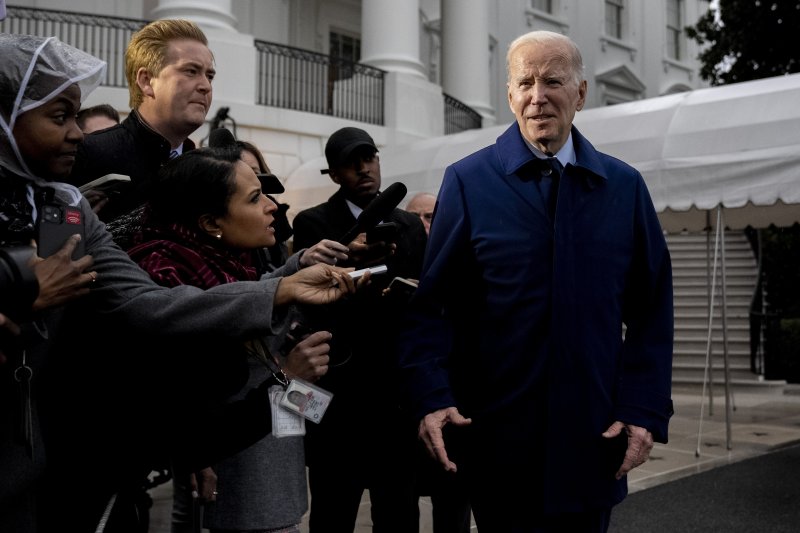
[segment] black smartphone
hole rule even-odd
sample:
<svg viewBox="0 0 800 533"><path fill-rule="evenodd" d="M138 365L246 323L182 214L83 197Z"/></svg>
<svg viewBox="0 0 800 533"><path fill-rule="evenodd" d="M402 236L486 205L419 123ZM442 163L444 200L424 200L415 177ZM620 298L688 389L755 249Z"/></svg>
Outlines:
<svg viewBox="0 0 800 533"><path fill-rule="evenodd" d="M37 251L39 256L43 258L49 257L62 248L69 237L75 234L80 234L82 238L73 252L71 259L75 260L85 255L85 237L83 213L79 206L68 206L57 204L49 203L43 205L39 216L38 227Z"/></svg>
<svg viewBox="0 0 800 533"><path fill-rule="evenodd" d="M388 243L392 243L397 241L399 234L399 228L397 224L393 222L389 222L380 224L366 231L366 240L367 244L370 244L382 241Z"/></svg>

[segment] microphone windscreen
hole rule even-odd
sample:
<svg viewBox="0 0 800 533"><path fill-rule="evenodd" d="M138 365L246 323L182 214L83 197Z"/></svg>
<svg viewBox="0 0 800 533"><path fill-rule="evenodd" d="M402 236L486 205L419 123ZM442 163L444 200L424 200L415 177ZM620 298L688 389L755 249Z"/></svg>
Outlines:
<svg viewBox="0 0 800 533"><path fill-rule="evenodd" d="M385 218L398 206L408 192L406 187L403 183L397 182L389 186L370 203L362 212L358 219L359 226L365 230L377 225L381 220Z"/></svg>
<svg viewBox="0 0 800 533"><path fill-rule="evenodd" d="M220 108L219 108L215 116L215 120L219 122L221 122L227 119L228 117L229 107L222 107Z"/></svg>
<svg viewBox="0 0 800 533"><path fill-rule="evenodd" d="M218 128L211 131L209 135L209 147L227 147L236 145L236 141L232 133L227 128Z"/></svg>
<svg viewBox="0 0 800 533"><path fill-rule="evenodd" d="M391 185L368 204L364 209L358 218L355 225L344 235L337 242L347 245L361 232L369 230L376 226L379 222L390 215L393 210L403 199L408 191L406 187L403 183L397 182Z"/></svg>

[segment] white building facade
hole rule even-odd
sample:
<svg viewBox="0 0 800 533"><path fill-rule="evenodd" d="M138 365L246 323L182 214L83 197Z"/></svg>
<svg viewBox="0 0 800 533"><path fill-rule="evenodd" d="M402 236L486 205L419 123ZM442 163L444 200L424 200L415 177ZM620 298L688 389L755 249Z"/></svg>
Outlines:
<svg viewBox="0 0 800 533"><path fill-rule="evenodd" d="M357 126L369 131L380 148L444 135L447 130L445 115L449 97L472 112L484 127L512 122L514 118L507 105L505 55L509 42L527 31L545 29L569 35L582 50L589 85L587 107L603 106L694 89L706 85L698 76L697 45L686 37L685 26L694 24L709 7L708 0L71 0L10 0L9 17L0 27L4 32L55 34L68 42L81 32L82 16L66 25L45 22L49 17L64 19L64 12L148 21L160 18L187 18L200 24L209 38L218 73L214 83L214 99L208 121L223 107L235 123L236 136L259 145L272 169L292 190L291 174L322 155L328 135L342 126ZM128 96L123 79L97 89L84 104L111 103L124 114L128 112ZM91 44L73 43L93 54L108 49L109 75L120 70L124 43L104 44L103 33L93 36ZM367 111L336 115L337 101L374 99ZM22 26L17 20L33 11L45 18L34 26ZM336 68L327 63L322 76L312 66L333 58L344 61ZM201 144L208 133L208 125L197 131L193 139ZM357 64L382 78L359 77ZM264 53L279 44L281 59ZM302 63L285 66L288 55ZM359 88L349 92L359 78Z"/></svg>

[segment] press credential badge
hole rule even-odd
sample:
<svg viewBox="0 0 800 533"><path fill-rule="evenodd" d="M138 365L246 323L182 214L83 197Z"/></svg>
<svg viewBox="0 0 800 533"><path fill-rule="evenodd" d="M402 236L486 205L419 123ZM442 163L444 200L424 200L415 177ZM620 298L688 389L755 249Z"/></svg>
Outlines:
<svg viewBox="0 0 800 533"><path fill-rule="evenodd" d="M292 436L301 436L305 435L305 418L285 409L280 404L281 400L284 395L284 387L276 385L269 388L269 395L271 407L272 425L272 434L277 438Z"/></svg>
<svg viewBox="0 0 800 533"><path fill-rule="evenodd" d="M333 397L332 393L303 380L293 378L290 382L280 401L280 405L284 408L297 414L312 422L316 423L320 422Z"/></svg>

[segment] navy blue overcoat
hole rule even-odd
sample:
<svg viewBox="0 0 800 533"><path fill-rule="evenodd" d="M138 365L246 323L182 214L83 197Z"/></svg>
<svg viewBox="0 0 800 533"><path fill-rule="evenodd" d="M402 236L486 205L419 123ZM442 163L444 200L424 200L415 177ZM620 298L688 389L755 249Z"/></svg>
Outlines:
<svg viewBox="0 0 800 533"><path fill-rule="evenodd" d="M457 406L463 415L474 418L468 438L486 449L476 459L508 471L509 481L526 471L543 474L527 481L543 496L546 511L567 512L614 505L626 495L626 481L613 479L622 457L600 435L616 420L648 428L658 442L666 442L668 421L672 413L670 385L673 335L672 281L670 257L656 213L641 173L623 162L598 151L573 127L572 134L577 163L567 165L561 178L554 224L549 220L540 193L525 164L534 158L514 122L493 144L449 166L442 181L419 288L401 346L401 368L409 395L410 407L418 418L443 407Z"/></svg>

